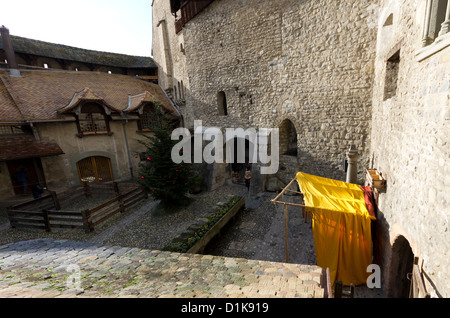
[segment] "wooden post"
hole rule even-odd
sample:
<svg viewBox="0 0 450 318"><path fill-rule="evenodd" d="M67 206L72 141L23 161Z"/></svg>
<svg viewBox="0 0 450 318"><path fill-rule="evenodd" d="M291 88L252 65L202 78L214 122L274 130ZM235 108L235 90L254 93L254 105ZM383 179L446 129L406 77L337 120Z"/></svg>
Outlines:
<svg viewBox="0 0 450 318"><path fill-rule="evenodd" d="M342 298L342 281L335 281L334 298Z"/></svg>
<svg viewBox="0 0 450 318"><path fill-rule="evenodd" d="M123 195L121 194L119 194L119 200L118 198L120 210L121 213L125 211L125 209L123 199Z"/></svg>
<svg viewBox="0 0 450 318"><path fill-rule="evenodd" d="M43 211L43 216L45 227L47 232L51 232L50 222L49 221L48 211L49 210L45 209Z"/></svg>
<svg viewBox="0 0 450 318"><path fill-rule="evenodd" d="M350 289L350 291L348 295L350 298L354 298L355 288L354 284L351 284Z"/></svg>
<svg viewBox="0 0 450 318"><path fill-rule="evenodd" d="M89 220L88 221L89 215L89 210L83 210L81 211L83 223L85 231L85 233L90 233L91 231L91 226Z"/></svg>
<svg viewBox="0 0 450 318"><path fill-rule="evenodd" d="M289 259L288 244L288 219L287 210L287 206L285 203L285 240L286 258L286 263L289 263Z"/></svg>
<svg viewBox="0 0 450 318"><path fill-rule="evenodd" d="M118 184L117 182L113 182L113 188L117 196L121 193L120 192L119 189Z"/></svg>
<svg viewBox="0 0 450 318"><path fill-rule="evenodd" d="M325 285L326 290L327 298L333 298L332 289L331 280L330 271L330 270L327 266L326 273L326 287Z"/></svg>
<svg viewBox="0 0 450 318"><path fill-rule="evenodd" d="M90 187L88 182L83 182L83 184L85 195L86 197L90 197L92 195Z"/></svg>
<svg viewBox="0 0 450 318"><path fill-rule="evenodd" d="M119 189L118 184L117 182L113 182L113 187L117 197L118 197L118 200L120 209L120 213L124 212L124 208L123 197L120 193Z"/></svg>
<svg viewBox="0 0 450 318"><path fill-rule="evenodd" d="M61 209L60 204L55 191L50 191L54 204L54 206L56 210L60 210Z"/></svg>

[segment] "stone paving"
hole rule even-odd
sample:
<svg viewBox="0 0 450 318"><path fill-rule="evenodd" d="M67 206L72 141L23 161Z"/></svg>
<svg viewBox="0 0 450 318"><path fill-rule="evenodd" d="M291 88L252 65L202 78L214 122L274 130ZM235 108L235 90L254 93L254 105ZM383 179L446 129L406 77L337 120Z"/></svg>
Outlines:
<svg viewBox="0 0 450 318"><path fill-rule="evenodd" d="M314 265L305 265L196 254L185 254L116 246L104 246L91 243L50 239L46 238L0 245L0 297L46 298L77 297L103 297L107 298L124 297L183 298L268 298L272 297L283 298L323 298L323 289L320 285L321 268Z"/></svg>

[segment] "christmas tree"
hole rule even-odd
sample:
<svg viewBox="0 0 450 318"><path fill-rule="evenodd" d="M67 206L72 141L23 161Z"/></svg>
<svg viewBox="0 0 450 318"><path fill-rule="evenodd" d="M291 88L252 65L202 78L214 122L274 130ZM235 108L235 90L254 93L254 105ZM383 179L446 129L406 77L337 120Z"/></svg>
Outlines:
<svg viewBox="0 0 450 318"><path fill-rule="evenodd" d="M171 152L173 147L179 140L171 140L171 134L177 123L156 104L153 113L152 123L149 128L152 134L148 135L143 135L146 139L138 141L145 145L147 149L145 153L140 153L141 159L138 183L156 200L161 200L160 204L164 206L171 205L178 205L186 202L186 195L189 190L197 181L190 163L174 163L171 158Z"/></svg>

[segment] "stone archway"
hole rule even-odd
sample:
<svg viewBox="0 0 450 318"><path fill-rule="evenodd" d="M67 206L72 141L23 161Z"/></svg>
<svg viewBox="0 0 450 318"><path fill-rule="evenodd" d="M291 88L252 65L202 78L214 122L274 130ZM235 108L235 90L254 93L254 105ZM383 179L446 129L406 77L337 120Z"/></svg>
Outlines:
<svg viewBox="0 0 450 318"><path fill-rule="evenodd" d="M250 154L251 144L248 138L242 139L234 136L233 140L228 141L233 143L233 155L229 164L230 166L232 183L245 184L245 172L248 166L251 166ZM239 155L237 154L243 150L242 159L244 160L239 160ZM223 150L227 151L226 149Z"/></svg>
<svg viewBox="0 0 450 318"><path fill-rule="evenodd" d="M389 281L387 293L388 297L397 298L408 298L411 282L408 276L408 274L412 272L414 257L412 249L408 241L404 236L399 235L392 246L391 255L391 261L389 269Z"/></svg>
<svg viewBox="0 0 450 318"><path fill-rule="evenodd" d="M297 156L298 151L297 136L297 132L295 126L291 120L286 118L280 123L279 128L279 150L281 155L286 155Z"/></svg>

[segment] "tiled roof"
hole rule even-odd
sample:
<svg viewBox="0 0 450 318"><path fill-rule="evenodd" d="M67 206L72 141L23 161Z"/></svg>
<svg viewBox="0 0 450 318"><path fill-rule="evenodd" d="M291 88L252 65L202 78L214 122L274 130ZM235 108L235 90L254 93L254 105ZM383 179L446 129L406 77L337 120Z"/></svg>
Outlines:
<svg viewBox="0 0 450 318"><path fill-rule="evenodd" d="M109 66L132 68L152 68L156 67L154 60L150 57L121 54L84 49L70 46L36 40L18 36L10 35L15 52L35 55L66 60ZM0 39L0 49L3 49L2 41Z"/></svg>
<svg viewBox="0 0 450 318"><path fill-rule="evenodd" d="M15 103L5 86L3 84L1 76L0 77L0 121L17 122L24 121L24 118Z"/></svg>
<svg viewBox="0 0 450 318"><path fill-rule="evenodd" d="M0 161L30 158L35 157L39 157L62 154L64 153L57 143L49 141L36 141L32 135L28 136L23 136L11 137L7 139L0 139Z"/></svg>
<svg viewBox="0 0 450 318"><path fill-rule="evenodd" d="M115 108L107 103L103 98L97 95L89 88L86 88L81 91L75 93L70 103L66 106L58 110L59 113L64 113L68 112L80 104L81 102L86 101L96 101L108 107L113 111L117 112L121 112L123 110L116 108Z"/></svg>
<svg viewBox="0 0 450 318"><path fill-rule="evenodd" d="M58 114L58 110L70 104L75 94L89 89L90 93L100 98L113 110L125 110L128 106L128 96L138 95L147 92L154 96L154 101L160 102L163 108L177 117L180 116L160 86L124 75L90 72L56 71L21 70L22 77L10 77L7 71L0 71L0 122L27 120L54 120L67 118L62 114ZM89 92L85 91L85 96Z"/></svg>
<svg viewBox="0 0 450 318"><path fill-rule="evenodd" d="M136 110L144 104L142 103L151 102L156 99L155 98L153 94L148 91L144 91L146 92L136 95L130 96L129 98L129 102L128 107L123 111L126 112L132 112Z"/></svg>

